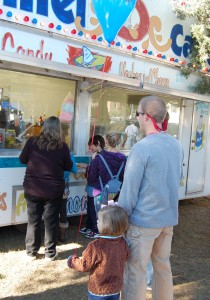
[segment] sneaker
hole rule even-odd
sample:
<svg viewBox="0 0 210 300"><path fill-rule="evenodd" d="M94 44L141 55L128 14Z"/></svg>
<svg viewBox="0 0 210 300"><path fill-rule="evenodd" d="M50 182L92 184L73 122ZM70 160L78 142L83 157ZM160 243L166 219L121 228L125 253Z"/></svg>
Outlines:
<svg viewBox="0 0 210 300"><path fill-rule="evenodd" d="M91 231L91 230L85 227L81 229L80 228L80 233L85 235L90 233Z"/></svg>
<svg viewBox="0 0 210 300"><path fill-rule="evenodd" d="M54 261L55 259L58 255L57 251L53 257L49 257L45 256L45 260L48 261Z"/></svg>
<svg viewBox="0 0 210 300"><path fill-rule="evenodd" d="M148 285L147 283L147 290L150 291L152 290L152 287L150 282Z"/></svg>
<svg viewBox="0 0 210 300"><path fill-rule="evenodd" d="M26 256L25 260L29 262L32 261L36 260L37 259L36 255L26 255Z"/></svg>
<svg viewBox="0 0 210 300"><path fill-rule="evenodd" d="M99 234L92 231L90 232L89 233L84 236L91 239L97 238L99 235Z"/></svg>

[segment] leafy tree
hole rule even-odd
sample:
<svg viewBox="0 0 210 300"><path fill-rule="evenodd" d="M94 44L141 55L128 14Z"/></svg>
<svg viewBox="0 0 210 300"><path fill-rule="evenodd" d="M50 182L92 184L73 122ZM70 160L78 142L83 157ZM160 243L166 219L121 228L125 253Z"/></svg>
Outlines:
<svg viewBox="0 0 210 300"><path fill-rule="evenodd" d="M194 18L195 23L191 25L191 33L193 41L193 46L190 54L189 55L189 63L181 68L182 74L187 78L191 73L198 72L202 75L200 80L194 88L194 91L202 94L206 93L210 93L210 44L210 0L184 0L186 1L178 0L172 0L173 11L176 13L177 17L183 20L187 18Z"/></svg>

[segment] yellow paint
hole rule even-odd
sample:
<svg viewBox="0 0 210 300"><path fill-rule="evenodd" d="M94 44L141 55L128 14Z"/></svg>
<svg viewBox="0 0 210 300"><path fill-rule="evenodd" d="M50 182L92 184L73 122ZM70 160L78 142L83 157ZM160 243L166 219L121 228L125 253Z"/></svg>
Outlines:
<svg viewBox="0 0 210 300"><path fill-rule="evenodd" d="M26 210L26 202L24 197L24 193L21 193L18 198L17 204L16 207L16 215L19 216L20 216L21 210L22 208L22 212L25 212Z"/></svg>

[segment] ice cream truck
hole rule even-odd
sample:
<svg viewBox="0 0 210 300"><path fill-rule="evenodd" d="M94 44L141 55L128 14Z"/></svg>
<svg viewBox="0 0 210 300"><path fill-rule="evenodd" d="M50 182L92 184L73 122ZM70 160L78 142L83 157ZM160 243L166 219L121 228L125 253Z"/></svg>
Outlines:
<svg viewBox="0 0 210 300"><path fill-rule="evenodd" d="M0 5L0 146L0 226L23 223L27 222L26 203L24 197L23 180L26 168L18 159L27 137L39 135L43 123L47 117L54 115L59 117L65 137L70 149L74 152L77 163L88 163L90 155L88 141L93 133L105 136L106 132L113 130L120 132L123 139L118 150L129 156L130 148L126 142L127 136L124 128L133 123L138 127L135 116L139 101L146 95L159 95L164 99L170 116L168 132L182 143L184 151L183 176L179 192L179 200L210 195L210 168L209 109L210 95L203 95L192 93L192 88L199 79L199 75L191 75L187 79L181 75L180 68L187 63L192 41L190 34L190 22L177 19L168 0L162 0L160 9L160 1L130 0L121 1L83 0L56 1L24 0L1 0ZM86 181L84 168L70 175L70 193L67 206L69 216L85 213L84 198ZM139 129L136 143L144 137ZM208 66L206 73L207 77L210 71Z"/></svg>

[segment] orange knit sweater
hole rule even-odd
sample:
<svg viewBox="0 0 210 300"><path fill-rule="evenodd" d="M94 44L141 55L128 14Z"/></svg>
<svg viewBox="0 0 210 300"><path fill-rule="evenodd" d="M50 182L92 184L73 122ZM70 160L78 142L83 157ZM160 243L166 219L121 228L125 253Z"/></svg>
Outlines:
<svg viewBox="0 0 210 300"><path fill-rule="evenodd" d="M117 293L122 290L123 282L123 275L125 262L128 256L128 245L126 241L123 237L113 239L111 238L99 238L88 244L87 248L83 252L81 257L72 256L68 262L68 266L78 271L85 272L89 272L90 274L88 285L88 290L92 293L98 295L107 295Z"/></svg>

